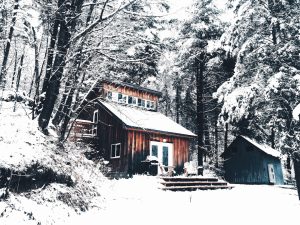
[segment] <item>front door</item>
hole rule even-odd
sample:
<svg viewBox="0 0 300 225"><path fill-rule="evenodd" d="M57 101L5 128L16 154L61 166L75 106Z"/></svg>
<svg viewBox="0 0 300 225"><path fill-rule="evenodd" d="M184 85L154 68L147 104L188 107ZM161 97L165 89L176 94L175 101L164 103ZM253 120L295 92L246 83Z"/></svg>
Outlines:
<svg viewBox="0 0 300 225"><path fill-rule="evenodd" d="M268 164L268 170L269 178L269 182L272 184L274 184L276 180L275 179L275 173L273 164Z"/></svg>
<svg viewBox="0 0 300 225"><path fill-rule="evenodd" d="M150 143L150 155L153 156L157 157L160 164L161 164L164 166L173 166L173 144L171 143L169 143L152 141ZM160 169L158 169L158 174L160 174Z"/></svg>

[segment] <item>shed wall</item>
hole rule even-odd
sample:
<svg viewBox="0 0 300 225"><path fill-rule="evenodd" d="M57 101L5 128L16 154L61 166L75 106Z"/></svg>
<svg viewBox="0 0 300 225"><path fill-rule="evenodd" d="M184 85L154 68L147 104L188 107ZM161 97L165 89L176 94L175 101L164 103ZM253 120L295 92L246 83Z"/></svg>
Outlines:
<svg viewBox="0 0 300 225"><path fill-rule="evenodd" d="M226 156L224 163L225 175L225 179L229 182L233 183L252 184L269 184L268 164L273 164L274 168L276 180L276 184L284 184L280 159L276 158L265 153L260 150L256 147L242 139L238 139L229 147L228 152L233 152Z"/></svg>

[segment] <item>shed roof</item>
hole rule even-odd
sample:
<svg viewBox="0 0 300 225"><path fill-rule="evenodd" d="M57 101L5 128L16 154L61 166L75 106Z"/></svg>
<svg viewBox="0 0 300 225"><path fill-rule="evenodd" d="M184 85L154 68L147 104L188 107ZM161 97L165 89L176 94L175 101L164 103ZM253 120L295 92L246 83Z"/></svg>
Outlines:
<svg viewBox="0 0 300 225"><path fill-rule="evenodd" d="M262 151L269 155L279 158L281 154L280 153L280 152L276 150L265 144L261 144L252 139L248 137L244 136L241 135L241 137L250 143L255 146Z"/></svg>
<svg viewBox="0 0 300 225"><path fill-rule="evenodd" d="M127 106L112 102L102 100L98 101L103 105L112 113L122 121L125 125L129 127L142 129L163 132L170 133L179 135L195 137L196 135L190 131L175 122L169 118L158 112L143 110L135 107Z"/></svg>

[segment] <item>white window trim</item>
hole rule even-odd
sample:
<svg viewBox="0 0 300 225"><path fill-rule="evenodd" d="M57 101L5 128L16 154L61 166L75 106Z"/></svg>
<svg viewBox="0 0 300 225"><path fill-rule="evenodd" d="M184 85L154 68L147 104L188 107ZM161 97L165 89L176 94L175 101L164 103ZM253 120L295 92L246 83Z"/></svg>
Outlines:
<svg viewBox="0 0 300 225"><path fill-rule="evenodd" d="M121 143L117 143L115 144L111 144L111 149L110 158L113 159L120 158L121 156ZM113 151L113 146L117 146L120 145L120 155L118 156L113 157L112 155ZM116 148L115 150L115 155L116 153Z"/></svg>

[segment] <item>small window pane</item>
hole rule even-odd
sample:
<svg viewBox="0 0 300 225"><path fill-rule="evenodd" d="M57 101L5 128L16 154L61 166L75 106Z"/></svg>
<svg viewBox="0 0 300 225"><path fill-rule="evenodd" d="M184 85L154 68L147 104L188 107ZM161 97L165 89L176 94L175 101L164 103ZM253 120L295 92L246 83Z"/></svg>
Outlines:
<svg viewBox="0 0 300 225"><path fill-rule="evenodd" d="M117 146L116 144L116 157L119 157L120 156L121 146L119 143Z"/></svg>
<svg viewBox="0 0 300 225"><path fill-rule="evenodd" d="M158 146L156 145L152 145L152 149L151 154L153 156L158 157Z"/></svg>
<svg viewBox="0 0 300 225"><path fill-rule="evenodd" d="M130 96L128 98L128 104L132 104L133 102L133 98L134 97Z"/></svg>
<svg viewBox="0 0 300 225"><path fill-rule="evenodd" d="M115 145L112 145L111 148L111 156L112 158L115 157Z"/></svg>
<svg viewBox="0 0 300 225"><path fill-rule="evenodd" d="M150 101L146 101L146 108L150 108Z"/></svg>
<svg viewBox="0 0 300 225"><path fill-rule="evenodd" d="M132 104L135 105L137 104L137 98L136 97L132 97Z"/></svg>
<svg viewBox="0 0 300 225"><path fill-rule="evenodd" d="M122 94L120 93L118 93L118 101L122 100Z"/></svg>
<svg viewBox="0 0 300 225"><path fill-rule="evenodd" d="M155 105L153 101L150 102L150 107L151 109L155 109Z"/></svg>

